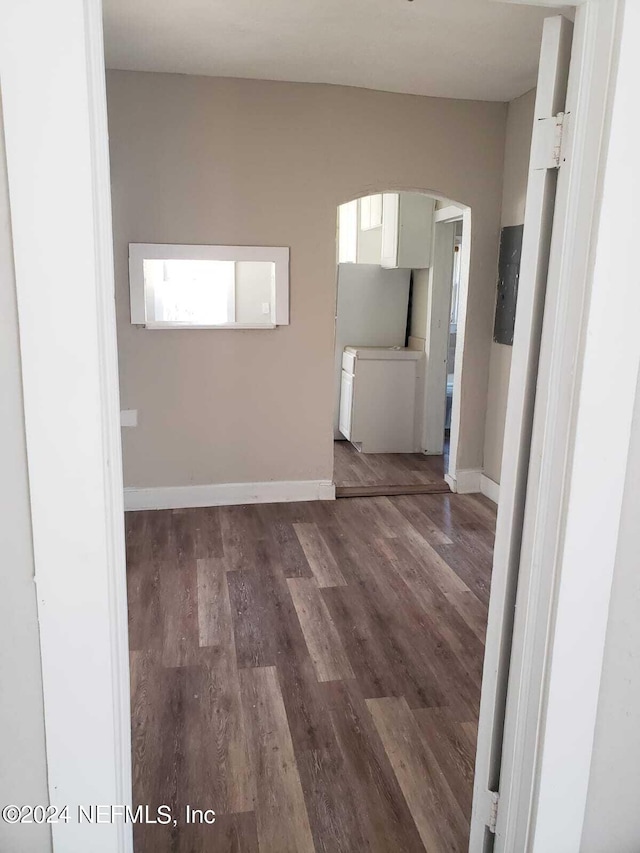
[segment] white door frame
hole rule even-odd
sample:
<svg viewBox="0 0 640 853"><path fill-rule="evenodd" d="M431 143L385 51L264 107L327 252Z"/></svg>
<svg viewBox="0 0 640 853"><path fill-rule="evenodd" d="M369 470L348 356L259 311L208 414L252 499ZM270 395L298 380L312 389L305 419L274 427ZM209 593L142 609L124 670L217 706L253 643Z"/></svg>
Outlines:
<svg viewBox="0 0 640 853"><path fill-rule="evenodd" d="M573 193L569 189L562 246L551 246L560 270L554 310L565 326L563 339L556 334L547 347L556 355L550 363L550 413L572 385L570 454L560 443L551 418L546 419L539 446L552 472L563 459L563 490L553 492L547 476L539 478L548 495L545 515L538 519L532 544L537 559L555 566L553 595L548 616L552 627L546 642L542 712L538 722L538 755L529 842L533 851L572 851L580 848L586 804L618 536L640 362L640 300L635 253L620 252L620 245L634 245L640 230L638 151L640 131L637 115L637 81L640 77L640 6L635 2L592 0L581 9L578 22L584 34L578 113L582 111L590 133L575 132L582 142L576 167L581 178ZM556 541L552 529L557 510L564 519ZM582 235L592 237L589 255L580 244ZM577 308L581 303L584 314L579 318ZM612 436L612 414L615 418L615 432Z"/></svg>
<svg viewBox="0 0 640 853"><path fill-rule="evenodd" d="M103 55L100 0L6 0L0 8L0 78L2 84L23 370L24 400L43 669L49 784L52 803L128 803L131 796L130 730L119 417ZM607 125L611 60L616 53L614 36L606 39L617 0L586 0L577 17L583 48L579 75L582 101L574 129L575 170L564 215L568 237L554 259L563 293L584 297L557 305L561 332L566 322L578 348L576 363L560 335L553 339L551 373L570 381L568 434L552 436L552 416L547 415L540 457L548 469L550 497L542 495L537 508L538 530L549 531L542 553L551 543L555 573L553 634L539 651L546 659L543 704L535 718L538 761L531 836L534 849L553 850L577 851L583 818L620 507L639 359L638 299L632 274L618 278L619 298L629 300L612 324L608 264L627 272L631 261L617 257L609 223L624 210L637 230L638 209L624 193L633 110L618 114L624 97L635 93L633 43L623 58L625 89L617 102L604 205L593 280L585 287L593 258L578 236L593 247ZM59 851L130 851L131 835L121 826L57 825L53 827L54 846ZM633 31L624 32L625 43L640 37L637 5L626 4ZM617 441L601 453L610 413L616 409ZM560 525L552 515L555 494L560 495Z"/></svg>
<svg viewBox="0 0 640 853"><path fill-rule="evenodd" d="M618 130L618 159L607 147L612 94L619 41L619 0L586 0L577 11L569 88L574 111L566 144L568 160L560 173L548 279L522 551L526 569L519 582L504 732L495 851L578 851L583 826L611 586L640 354L637 331L640 308L631 259L615 257L621 234L611 223L619 223L620 204L629 215L625 230L631 241L639 226L636 197L625 182L625 171L635 159L632 108L637 71L629 67L617 84L624 98ZM476 830L470 847L473 852L484 850L484 839ZM629 43L639 36L640 19L635 6L635 32L624 32ZM598 233L599 200L604 185L603 225ZM611 413L616 412L616 441L609 441ZM473 810L481 810L481 793L476 785ZM612 270L617 268L615 301L611 297ZM628 51L629 66L637 58L632 47ZM620 323L620 304L625 306L624 322ZM479 742L478 753L488 745Z"/></svg>
<svg viewBox="0 0 640 853"><path fill-rule="evenodd" d="M132 848L131 825L121 822L96 825L76 822L78 804L131 804L130 708L122 471L120 437L110 191L101 0L4 0L0 7L0 66L17 295L36 588L40 633L49 796L52 806L69 805L69 823L52 823L53 849L62 853L128 853Z"/></svg>
<svg viewBox="0 0 640 853"><path fill-rule="evenodd" d="M422 423L421 448L426 455L442 455L444 450L447 389L447 367L450 331L455 233L455 221L434 221L432 265L429 271L426 325L424 332L425 344L425 364L424 397L422 408Z"/></svg>
<svg viewBox="0 0 640 853"><path fill-rule="evenodd" d="M435 225L462 221L462 239L460 245L460 269L458 323L457 323L452 402L448 465L444 477L453 492L468 490L458 480L458 460L459 438L462 415L461 398L463 366L465 351L466 332L472 234L472 212L470 207L451 204L435 212ZM469 490L477 491L473 485Z"/></svg>
<svg viewBox="0 0 640 853"><path fill-rule="evenodd" d="M493 803L498 787L503 798L501 817L506 813L513 798L504 770L509 750L503 747L503 729L510 661L514 641L513 618L516 589L520 595L531 571L526 552L521 547L526 505L535 506L537 497L526 485L534 476L535 460L531 453L534 410L537 383L544 383L543 372L539 370L540 343L545 315L549 260L558 182L558 169L549 167L550 151L545 129L552 117L565 110L572 48L572 23L560 15L551 15L544 23L542 36L528 170L518 305L515 324L503 447L503 462L493 560L491 593L484 664L474 787L475 793L471 835L472 848L479 844L493 813ZM519 767L518 782L524 779L524 769ZM561 168L564 177L569 167L564 162ZM524 669L524 658L518 665Z"/></svg>

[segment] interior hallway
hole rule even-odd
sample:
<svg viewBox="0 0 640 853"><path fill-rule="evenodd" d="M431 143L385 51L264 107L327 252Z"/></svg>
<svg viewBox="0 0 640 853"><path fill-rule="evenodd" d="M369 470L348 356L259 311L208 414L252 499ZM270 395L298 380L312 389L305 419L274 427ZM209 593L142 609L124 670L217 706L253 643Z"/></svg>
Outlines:
<svg viewBox="0 0 640 853"><path fill-rule="evenodd" d="M466 851L495 516L494 506L481 496L417 496L131 513L126 515L131 654L134 803L215 809L218 817L213 826L135 826L135 853L257 851L273 853L316 851Z"/></svg>
<svg viewBox="0 0 640 853"><path fill-rule="evenodd" d="M337 497L376 495L415 494L450 492L449 487L443 477L448 464L448 438L445 447L445 454L440 456L429 456L419 453L361 453L348 441L334 440L334 480Z"/></svg>

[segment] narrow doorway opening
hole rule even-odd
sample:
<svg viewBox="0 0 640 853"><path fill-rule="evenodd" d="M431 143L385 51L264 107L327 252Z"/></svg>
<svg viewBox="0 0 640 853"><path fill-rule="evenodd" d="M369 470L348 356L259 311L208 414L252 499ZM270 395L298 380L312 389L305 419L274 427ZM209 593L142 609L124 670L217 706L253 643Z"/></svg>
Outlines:
<svg viewBox="0 0 640 853"><path fill-rule="evenodd" d="M463 218L470 224L470 212L461 205L420 192L386 192L361 197L339 205L337 220L337 255L334 378L334 479L337 497L435 493L448 492L455 477L457 438L462 408L453 404L460 392L461 370L456 377L456 359L461 362L468 269L462 263L465 234Z"/></svg>

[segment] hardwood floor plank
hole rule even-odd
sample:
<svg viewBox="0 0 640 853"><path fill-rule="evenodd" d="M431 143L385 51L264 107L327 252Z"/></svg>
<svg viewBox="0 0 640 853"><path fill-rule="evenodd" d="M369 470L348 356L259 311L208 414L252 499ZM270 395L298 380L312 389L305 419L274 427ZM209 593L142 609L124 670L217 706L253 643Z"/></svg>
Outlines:
<svg viewBox="0 0 640 853"><path fill-rule="evenodd" d="M363 579L363 566L368 567L366 585L361 581L358 598L366 604L372 629L383 638L390 665L401 687L389 695L406 696L411 708L452 705L461 719L472 719L476 713L478 692L475 683L481 670L482 655L475 636L460 622L467 633L467 645L447 635L447 623L439 618L438 610L431 605L431 600L420 601L377 545L382 542L388 547L399 548L401 543L389 539L352 547L360 558L353 562Z"/></svg>
<svg viewBox="0 0 640 853"><path fill-rule="evenodd" d="M250 569L228 572L227 578L233 622L238 668L271 666L275 664L277 659L276 639L272 631L267 630L276 618L273 608L273 603L265 591L264 574Z"/></svg>
<svg viewBox="0 0 640 853"><path fill-rule="evenodd" d="M138 803L214 809L219 817L213 826L135 826L135 853L248 853L313 849L327 853L425 851L423 840L436 827L436 845L430 851L466 849L491 560L493 509L477 497L446 494L134 513L126 516L132 693L133 800ZM410 482L415 475L411 455L393 460ZM388 472L385 460L371 460L371 472Z"/></svg>
<svg viewBox="0 0 640 853"><path fill-rule="evenodd" d="M134 718L139 725L133 727L134 805L148 805L154 810L160 805L169 805L179 821L179 827L140 825L134 827L135 851L215 850L220 830L216 825L186 826L183 820L187 803L196 808L212 808L220 815L253 807L254 795L253 780L248 771L248 752L243 733L240 747L238 732L243 720L239 700L239 683L237 677L233 689L227 660L222 665L215 655L200 665L176 668L162 667L154 653L136 653L132 658L132 703ZM237 701L228 701L231 688L238 693ZM243 849L231 843L228 849ZM221 842L220 849L227 849L227 844Z"/></svg>
<svg viewBox="0 0 640 853"><path fill-rule="evenodd" d="M479 685L481 676L481 665L484 648L483 640L479 639L462 614L455 605L455 601L461 601L463 596L474 597L470 591L445 595L431 576L428 567L416 561L406 548L402 541L374 540L374 547L387 558L391 567L404 582L410 595L410 600L406 603L402 603L403 610L409 608L414 601L418 603L424 613L428 614L436 632L464 667L468 677L472 677ZM485 609L476 598L478 609ZM401 599L406 597L407 593L401 594ZM464 601L469 606L468 599Z"/></svg>
<svg viewBox="0 0 640 853"><path fill-rule="evenodd" d="M345 585L345 581L343 576L319 530L317 525L313 523L295 523L294 529L319 587L328 587Z"/></svg>
<svg viewBox="0 0 640 853"><path fill-rule="evenodd" d="M458 506L462 509L466 510L474 519L483 524L490 533L494 533L497 514L497 505L481 494L459 495Z"/></svg>
<svg viewBox="0 0 640 853"><path fill-rule="evenodd" d="M125 527L126 561L128 571L132 570L141 562L146 559L148 553L150 548L149 535L149 516L151 514L147 511L140 511L134 512L130 511L125 513Z"/></svg>
<svg viewBox="0 0 640 853"><path fill-rule="evenodd" d="M333 743L324 749L303 751L296 756L314 842L317 853L350 853L369 849L358 814L356 799L356 792L350 782L344 758L334 737Z"/></svg>
<svg viewBox="0 0 640 853"><path fill-rule="evenodd" d="M358 452L349 441L334 441L334 481L338 488L348 488L386 486L405 486L436 485L449 492L449 488L444 480L444 456L435 457L417 453L408 454L398 453L378 453L368 454Z"/></svg>
<svg viewBox="0 0 640 853"><path fill-rule="evenodd" d="M486 633L488 613L487 605L479 600L472 591L457 593L448 593L446 596L473 632L484 646Z"/></svg>
<svg viewBox="0 0 640 853"><path fill-rule="evenodd" d="M389 484L367 485L352 485L336 486L336 498L345 498L406 495L433 494L447 493L451 491L447 483L443 480L442 483L434 482L435 483L396 485Z"/></svg>
<svg viewBox="0 0 640 853"><path fill-rule="evenodd" d="M187 509L171 510L171 537L174 548L176 562L178 566L188 565L192 565L196 558L196 540L195 517L192 511Z"/></svg>
<svg viewBox="0 0 640 853"><path fill-rule="evenodd" d="M269 536L255 505L249 506L230 506L220 507L220 521L223 553L227 561L229 570L259 569L263 561L264 553L264 542Z"/></svg>
<svg viewBox="0 0 640 853"><path fill-rule="evenodd" d="M195 555L197 559L220 558L224 554L223 546L219 507L201 507L189 511L193 513L194 523Z"/></svg>
<svg viewBox="0 0 640 853"><path fill-rule="evenodd" d="M426 850L432 853L443 851L466 851L468 846L468 822L447 784L441 771L429 750L425 749L415 720L404 698L367 699L368 707L406 800Z"/></svg>
<svg viewBox="0 0 640 853"><path fill-rule="evenodd" d="M424 848L405 799L392 768L369 711L354 682L327 682L324 687L330 702L330 713L337 739L344 761L344 774L353 793L353 805L360 832L366 841L362 849L378 853L390 853L397 850L406 853L424 853Z"/></svg>
<svg viewBox="0 0 640 853"><path fill-rule="evenodd" d="M197 584L195 560L179 567L176 560L159 562L160 590L163 630L163 641L162 664L167 667L185 666L193 662L198 643L197 602Z"/></svg>
<svg viewBox="0 0 640 853"><path fill-rule="evenodd" d="M188 778L183 782L182 804L205 802L220 815L252 811L255 803L255 778L251 762L244 714L241 702L240 683L233 647L216 647L201 650L199 665L188 669L184 702L184 737L186 753L193 757Z"/></svg>
<svg viewBox="0 0 640 853"><path fill-rule="evenodd" d="M372 497L370 498L360 498L336 503L334 515L342 526L350 530L352 536L357 536L359 540L367 542L376 537L395 538L398 534L396 519L388 520L388 504L385 497Z"/></svg>
<svg viewBox="0 0 640 853"><path fill-rule="evenodd" d="M278 565L272 563L264 576L265 592L272 604L272 620L262 627L272 636L276 652L277 668L287 714L290 731L297 754L303 751L326 748L331 740L331 728L324 709L321 691L290 592L288 583Z"/></svg>
<svg viewBox="0 0 640 853"><path fill-rule="evenodd" d="M177 812L179 779L185 756L181 734L184 724L182 696L186 670L182 668L166 668L161 665L159 656L150 651L138 652L131 653L132 709L133 806L148 806L152 812L162 805L167 805ZM147 852L171 853L178 848L178 831L175 827L138 823L134 827L134 850Z"/></svg>
<svg viewBox="0 0 640 853"><path fill-rule="evenodd" d="M157 561L132 559L127 566L127 594L129 606L129 650L143 650L152 649L161 650L163 644L164 626L160 586L160 565Z"/></svg>
<svg viewBox="0 0 640 853"><path fill-rule="evenodd" d="M392 500L388 500L389 505L397 512L430 544L434 546L452 544L450 537L424 512L419 504L414 499L402 497Z"/></svg>
<svg viewBox="0 0 640 853"><path fill-rule="evenodd" d="M448 786L455 797L467 821L470 823L473 786L475 751L463 724L455 721L447 707L437 709L418 709L413 711L423 742L435 758L447 781Z"/></svg>
<svg viewBox="0 0 640 853"><path fill-rule="evenodd" d="M285 577L297 577L312 578L313 574L299 540L294 529L293 524L282 520L278 505L262 505L263 516L273 544L271 551L272 557L279 565Z"/></svg>
<svg viewBox="0 0 640 853"><path fill-rule="evenodd" d="M173 533L172 510L155 510L148 512L145 539L146 550L144 556L149 559L167 562L175 562L176 558L175 543Z"/></svg>
<svg viewBox="0 0 640 853"><path fill-rule="evenodd" d="M314 853L314 846L283 700L275 666L241 670L240 677L243 710L248 728L252 762L256 775L256 815L258 840L261 853Z"/></svg>
<svg viewBox="0 0 640 853"><path fill-rule="evenodd" d="M442 549L455 547L453 546L444 546L432 547L417 529L413 528L403 538L403 542L410 553L421 563L428 567L429 574L444 594L466 592L469 588L465 582L443 556Z"/></svg>
<svg viewBox="0 0 640 853"><path fill-rule="evenodd" d="M198 712L192 723L192 735L201 742L203 750L211 749L210 766L204 784L209 789L215 789L216 811L227 814L253 810L255 793L252 769L250 765L241 701L236 651L225 561L220 558L197 560L198 590L199 637L202 649L199 658L200 666L193 676L192 692L199 700ZM194 752L198 749L197 740L193 744Z"/></svg>
<svg viewBox="0 0 640 853"><path fill-rule="evenodd" d="M228 645L233 641L233 629L229 593L226 575L226 560L219 558L197 559L197 588L199 643L201 647L205 646Z"/></svg>
<svg viewBox="0 0 640 853"><path fill-rule="evenodd" d="M488 606L490 591L490 579L485 572L478 572L478 557L470 554L468 548L459 544L445 546L438 546L437 552L452 573L460 580L463 585L462 589L444 591L451 593L458 593L470 589L483 605Z"/></svg>
<svg viewBox="0 0 640 853"><path fill-rule="evenodd" d="M204 853L210 851L214 853L259 853L259 848L255 815L252 811L229 815L217 815L215 823L209 835L207 846L199 846L191 845L191 853Z"/></svg>
<svg viewBox="0 0 640 853"><path fill-rule="evenodd" d="M252 571L232 572L227 575L230 590L238 664L242 668L249 667L278 665L290 727L296 749L321 749L327 742L327 721L322 709L316 675L286 580L277 563L269 562L260 573Z"/></svg>
<svg viewBox="0 0 640 853"><path fill-rule="evenodd" d="M396 576L391 566L371 543L351 539L345 531L326 537L332 548L342 548L341 564L349 583L348 587L331 595L332 590L323 590L323 595L339 628L346 650L365 696L370 697L407 695L412 707L434 707L447 704L451 701L441 684L451 682L449 651L434 632L427 614L412 599L403 581ZM464 719L470 714L468 704L460 702L460 712Z"/></svg>
<svg viewBox="0 0 640 853"><path fill-rule="evenodd" d="M328 681L355 677L334 622L323 600L315 580L300 578L288 579L288 585L312 661L319 681Z"/></svg>

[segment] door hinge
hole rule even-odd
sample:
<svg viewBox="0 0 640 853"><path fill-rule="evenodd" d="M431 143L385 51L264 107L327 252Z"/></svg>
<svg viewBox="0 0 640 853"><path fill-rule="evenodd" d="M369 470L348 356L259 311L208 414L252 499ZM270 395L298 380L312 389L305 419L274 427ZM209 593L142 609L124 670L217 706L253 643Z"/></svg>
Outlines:
<svg viewBox="0 0 640 853"><path fill-rule="evenodd" d="M565 160L564 152L566 147L566 140L570 116L570 113L560 113L555 116L539 119L535 122L532 140L532 168L536 170L542 170L560 168Z"/></svg>
<svg viewBox="0 0 640 853"><path fill-rule="evenodd" d="M490 832L495 834L497 823L499 799L499 792L490 791L488 792L489 798L489 809L487 825Z"/></svg>

